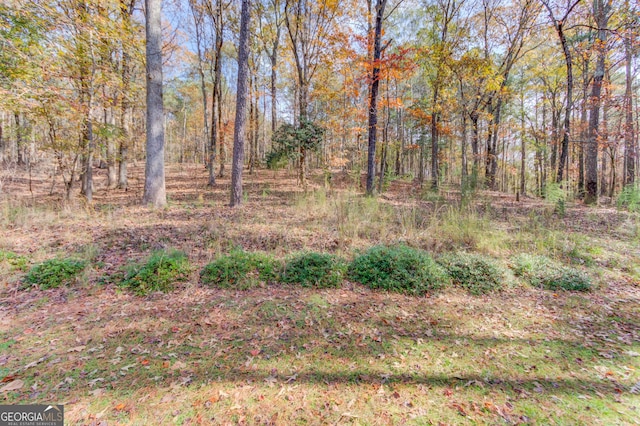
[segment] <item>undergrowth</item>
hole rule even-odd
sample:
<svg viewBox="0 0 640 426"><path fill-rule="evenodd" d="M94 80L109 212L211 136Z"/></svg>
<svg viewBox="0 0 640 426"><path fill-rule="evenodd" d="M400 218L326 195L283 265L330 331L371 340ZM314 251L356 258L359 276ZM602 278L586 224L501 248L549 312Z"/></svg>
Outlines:
<svg viewBox="0 0 640 426"><path fill-rule="evenodd" d="M348 268L348 274L351 279L364 285L374 288L411 294L422 294L445 287L450 281L446 271L434 261L432 257L425 251L402 245L396 246L375 246L355 258Z"/></svg>
<svg viewBox="0 0 640 426"><path fill-rule="evenodd" d="M336 256L324 253L308 252L304 252L293 256L287 260L281 274L280 279L283 283L295 284L299 284L305 287L311 287L324 288L337 287L341 284L346 268L344 261Z"/></svg>
<svg viewBox="0 0 640 426"><path fill-rule="evenodd" d="M45 289L56 288L63 286L68 286L74 283L77 276L86 268L86 262L75 259L64 259L54 258L35 265L30 269L24 279L25 287L36 286L43 290Z"/></svg>
<svg viewBox="0 0 640 426"><path fill-rule="evenodd" d="M252 288L264 283L268 283L275 280L280 266L277 260L271 256L263 253L253 252L248 252L241 250L233 250L227 255L222 256L205 266L200 274L200 279L203 284L223 288L231 288L240 290L244 290Z"/></svg>
<svg viewBox="0 0 640 426"><path fill-rule="evenodd" d="M187 255L183 252L176 250L159 250L154 252L148 257L146 261L129 265L125 274L124 279L119 283L123 287L128 288L138 295L145 295L155 291L168 292L173 290L175 282L180 281L184 281L187 279L191 269Z"/></svg>
<svg viewBox="0 0 640 426"><path fill-rule="evenodd" d="M485 294L502 289L506 280L506 270L494 259L483 255L470 253L461 252L459 253L449 253L442 256L437 261L446 269L454 284L465 289L470 293L476 295Z"/></svg>
<svg viewBox="0 0 640 426"><path fill-rule="evenodd" d="M513 259L513 268L515 275L523 278L533 286L551 290L588 291L592 288L592 282L590 277L583 272L575 268L565 266L545 256L537 256L526 254L520 254Z"/></svg>

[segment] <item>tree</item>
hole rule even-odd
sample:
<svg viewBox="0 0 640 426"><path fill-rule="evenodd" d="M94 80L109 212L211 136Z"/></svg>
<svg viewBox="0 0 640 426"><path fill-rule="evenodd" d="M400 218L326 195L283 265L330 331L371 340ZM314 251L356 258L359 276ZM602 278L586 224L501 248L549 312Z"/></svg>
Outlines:
<svg viewBox="0 0 640 426"><path fill-rule="evenodd" d="M292 159L299 160L300 152L318 152L320 148L324 134L324 129L309 120L305 119L297 126L287 123L281 125L272 136L273 148L267 155L267 165L269 168L276 169L282 166L285 159L289 160Z"/></svg>
<svg viewBox="0 0 640 426"><path fill-rule="evenodd" d="M284 15L295 65L297 102L298 111L297 118L301 122L308 117L309 97L311 83L318 68L327 54L326 48L330 42L330 36L332 25L340 11L342 5L340 0L320 0L316 3L309 0L286 0ZM306 186L305 153L301 151L299 158L299 184Z"/></svg>
<svg viewBox="0 0 640 426"><path fill-rule="evenodd" d="M384 17L384 11L386 6L387 0L376 0L375 11L376 14L373 44L373 55L371 59L372 69L370 77L368 127L368 145L367 168L366 193L372 196L374 189L376 140L377 134L377 123L378 119L377 114L377 99L379 87L380 71L380 63L382 48L381 42L382 32L382 25Z"/></svg>
<svg viewBox="0 0 640 426"><path fill-rule="evenodd" d="M635 142L635 136L633 116L632 71L631 73L632 51L633 39L634 35L632 27L633 23L631 16L632 15L629 3L629 0L625 0L625 11L628 15L624 35L625 71L625 91L624 100L625 122L625 133L624 137L625 141L624 169L625 173L624 180L624 185L633 185L635 182L635 168L637 152L637 148Z"/></svg>
<svg viewBox="0 0 640 426"><path fill-rule="evenodd" d="M564 28L568 18L571 13L581 0L571 0L567 3L564 15L560 18L556 18L552 7L549 0L541 0L548 12L551 21L555 29L565 58L567 75L566 88L566 101L565 116L563 126L563 136L559 161L558 162L557 182L559 183L563 181L565 167L568 157L571 117L573 104L573 64L571 52L568 45Z"/></svg>
<svg viewBox="0 0 640 426"><path fill-rule="evenodd" d="M251 0L242 0L241 17L238 53L238 70L236 104L236 110L232 166L230 206L233 207L240 205L242 201L242 175L244 163L244 150L246 138L246 110L248 86L249 56L249 33Z"/></svg>
<svg viewBox="0 0 640 426"><path fill-rule="evenodd" d="M607 26L612 6L612 0L594 0L593 5L593 15L597 29L596 36L595 46L597 53L596 65L593 78L591 96L591 105L588 128L588 136L586 149L585 170L586 174L585 179L585 204L593 204L597 203L598 197L598 153L599 131L599 121L602 85L605 73L605 62L607 54Z"/></svg>
<svg viewBox="0 0 640 426"><path fill-rule="evenodd" d="M147 105L147 132L145 178L143 204L151 204L156 207L163 207L167 204L165 185L164 158L164 126L162 60L161 13L161 0L146 0L146 53L147 87L146 91Z"/></svg>

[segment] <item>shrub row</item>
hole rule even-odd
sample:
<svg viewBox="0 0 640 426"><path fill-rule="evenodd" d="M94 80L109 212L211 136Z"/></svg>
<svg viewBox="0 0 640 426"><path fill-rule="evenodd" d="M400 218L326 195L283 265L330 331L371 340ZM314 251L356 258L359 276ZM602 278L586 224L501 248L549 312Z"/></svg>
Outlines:
<svg viewBox="0 0 640 426"><path fill-rule="evenodd" d="M298 253L281 262L268 254L235 250L206 265L200 272L200 280L204 285L242 290L277 282L320 288L338 287L346 277L371 288L417 295L438 290L450 285L458 286L475 295L501 290L509 280L508 270L495 260L483 255L468 253L449 253L434 259L425 251L403 245L391 246L376 246L356 255L351 263L331 254L308 252ZM153 252L146 261L129 265L115 282L141 295L156 291L168 292L173 289L174 282L186 280L192 270L187 257L183 252L174 250L166 251ZM518 255L512 261L512 268L515 274L534 286L552 290L588 291L591 287L590 277L579 270L564 266L544 256ZM71 284L77 275L85 269L87 263L71 259L54 259L34 266L27 274L24 283L42 288L50 288Z"/></svg>

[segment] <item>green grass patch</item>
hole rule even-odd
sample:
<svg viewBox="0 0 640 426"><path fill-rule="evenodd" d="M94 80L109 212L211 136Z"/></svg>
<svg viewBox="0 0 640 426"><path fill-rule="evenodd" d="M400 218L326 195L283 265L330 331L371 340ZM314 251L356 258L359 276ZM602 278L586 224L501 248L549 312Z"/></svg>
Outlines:
<svg viewBox="0 0 640 426"><path fill-rule="evenodd" d="M6 262L9 266L11 270L26 271L28 268L29 260L27 257L19 255L10 251L0 250L0 262Z"/></svg>
<svg viewBox="0 0 640 426"><path fill-rule="evenodd" d="M446 269L454 284L463 288L473 295L478 295L493 292L502 289L506 278L506 270L495 260L484 255L461 252L445 254L438 259L438 263Z"/></svg>
<svg viewBox="0 0 640 426"><path fill-rule="evenodd" d="M68 286L74 283L77 277L87 266L86 262L81 260L66 258L54 258L35 265L30 269L24 279L25 287L36 286L43 289L57 288L63 286Z"/></svg>
<svg viewBox="0 0 640 426"><path fill-rule="evenodd" d="M168 292L172 290L176 281L183 281L187 279L191 269L187 255L183 252L176 250L160 250L152 253L145 262L137 263L128 266L124 278L120 283L121 286L131 289L135 293L139 295L145 295L149 293L157 291Z"/></svg>
<svg viewBox="0 0 640 426"><path fill-rule="evenodd" d="M445 270L433 260L427 252L403 245L396 246L375 246L355 258L348 268L348 274L351 279L369 287L411 294L421 294L442 288L451 282Z"/></svg>
<svg viewBox="0 0 640 426"><path fill-rule="evenodd" d="M254 252L248 252L241 250L235 250L226 255L222 256L205 266L200 273L200 279L202 283L211 286L244 290L255 287L263 283L267 283L275 281L280 266L278 261L271 256L264 253Z"/></svg>
<svg viewBox="0 0 640 426"><path fill-rule="evenodd" d="M628 185L627 184L621 192L616 201L618 208L625 208L630 211L635 212L640 212L640 186Z"/></svg>
<svg viewBox="0 0 640 426"><path fill-rule="evenodd" d="M583 272L575 268L565 266L545 256L537 256L526 254L520 254L513 259L513 268L515 275L523 278L533 286L553 290L584 291L589 291L592 287L592 282L590 277Z"/></svg>
<svg viewBox="0 0 640 426"><path fill-rule="evenodd" d="M341 284L346 268L345 262L336 256L324 253L308 252L304 252L293 256L287 260L280 276L280 280L285 283L292 284L299 284L305 287L328 288L333 287L337 287Z"/></svg>

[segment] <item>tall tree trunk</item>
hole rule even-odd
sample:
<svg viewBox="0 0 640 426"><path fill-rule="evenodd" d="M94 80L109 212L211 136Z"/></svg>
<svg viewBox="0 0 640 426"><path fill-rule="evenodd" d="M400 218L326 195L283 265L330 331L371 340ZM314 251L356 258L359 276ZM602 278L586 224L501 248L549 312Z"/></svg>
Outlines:
<svg viewBox="0 0 640 426"><path fill-rule="evenodd" d="M560 152L560 157L558 163L558 172L556 178L557 183L561 183L564 178L565 165L567 161L569 145L571 116L573 104L573 69L571 52L570 52L563 29L563 24L559 22L556 26L565 58L567 75L566 100L566 104L565 115L563 125L563 134Z"/></svg>
<svg viewBox="0 0 640 426"><path fill-rule="evenodd" d="M200 87L202 96L203 112L203 121L204 125L203 129L205 145L210 136L209 128L208 97L208 93L206 87L203 47L204 15L204 11L194 0L190 0L189 2L193 16L196 40L196 45L197 61L198 65L197 69L200 80ZM206 156L207 149L204 150ZM204 164L207 164L206 159Z"/></svg>
<svg viewBox="0 0 640 426"><path fill-rule="evenodd" d="M0 119L0 164L1 164L5 161L6 149L5 141L3 135L3 120L4 116L1 116Z"/></svg>
<svg viewBox="0 0 640 426"><path fill-rule="evenodd" d="M161 12L161 0L145 0L146 4L146 67L147 83L146 87L147 109L147 130L145 179L143 203L161 207L165 206L167 202L166 197L164 161L164 127L162 59Z"/></svg>
<svg viewBox="0 0 640 426"><path fill-rule="evenodd" d="M439 105L439 95L438 84L437 82L433 90L433 100L431 119L431 177L432 179L431 186L434 190L438 188L439 180L439 134L438 129L439 115L438 111Z"/></svg>
<svg viewBox="0 0 640 426"><path fill-rule="evenodd" d="M117 186L116 149L116 138L111 136L107 140L107 150L106 154L107 170L107 188L112 189ZM115 122L114 109L112 108L109 110L105 107L103 111L104 122L112 127L115 127Z"/></svg>
<svg viewBox="0 0 640 426"><path fill-rule="evenodd" d="M502 99L499 97L495 105L496 106L490 107L491 116L488 126L487 145L487 151L485 169L485 184L489 189L494 190L496 182L497 162L497 142L502 103ZM489 103L490 106L493 104Z"/></svg>
<svg viewBox="0 0 640 426"><path fill-rule="evenodd" d="M472 166L471 185L474 189L476 187L478 179L478 175L480 168L480 160L479 145L480 141L479 132L479 115L477 111L473 111L470 115L472 126L472 137L471 142L473 161Z"/></svg>
<svg viewBox="0 0 640 426"><path fill-rule="evenodd" d="M373 47L373 55L371 63L372 67L371 77L369 92L368 135L367 175L366 184L366 193L373 196L375 173L375 157L378 119L377 114L377 99L379 87L380 65L381 52L382 48L381 43L383 18L387 0L376 0L376 13L374 34Z"/></svg>
<svg viewBox="0 0 640 426"><path fill-rule="evenodd" d="M387 77L386 94L386 105L384 110L385 112L385 121L383 129L383 142L381 159L380 168L380 173L378 185L378 193L382 193L385 175L387 171L388 138L389 129L390 121L390 101L389 80Z"/></svg>
<svg viewBox="0 0 640 426"><path fill-rule="evenodd" d="M86 200L90 203L92 202L93 188L93 155L95 148L95 141L93 133L93 125L91 117L91 100L89 100L89 106L87 116L85 119L83 134L83 140L86 148L83 180L84 193Z"/></svg>
<svg viewBox="0 0 640 426"><path fill-rule="evenodd" d="M579 166L578 187L578 195L581 199L584 197L585 185L585 154L586 142L588 138L588 126L587 122L588 114L588 103L589 73L589 59L585 57L583 60L583 68L582 72L583 76L581 115L580 121L581 123L579 148L578 157Z"/></svg>
<svg viewBox="0 0 640 426"><path fill-rule="evenodd" d="M26 164L24 153L23 130L23 124L21 118L21 114L15 111L14 116L16 128L16 145L17 161L18 165L22 165Z"/></svg>
<svg viewBox="0 0 640 426"><path fill-rule="evenodd" d="M521 196L526 196L526 173L525 169L526 163L526 151L525 128L525 123L524 100L524 91L521 94L521 133L521 156L520 179L520 185L519 192Z"/></svg>
<svg viewBox="0 0 640 426"><path fill-rule="evenodd" d="M238 54L238 67L236 111L234 134L233 160L232 165L230 207L234 207L240 205L242 201L242 176L244 161L244 150L246 138L246 115L248 68L249 46L249 29L251 0L242 0L241 17Z"/></svg>
<svg viewBox="0 0 640 426"><path fill-rule="evenodd" d="M128 189L127 169L128 157L128 151L131 141L129 122L130 102L129 104L130 76L130 55L127 51L128 45L122 42L122 65L121 72L122 86L120 112L120 127L123 133L120 142L118 161L118 189ZM132 31L131 26L131 16L134 10L136 0L120 0L120 14L124 29L126 31L127 39L130 39Z"/></svg>
<svg viewBox="0 0 640 426"><path fill-rule="evenodd" d="M218 134L222 134L221 123L222 99L222 84L221 80L222 76L222 66L221 62L224 32L223 31L223 0L217 0L215 13L212 10L212 15L215 15L216 29L215 42L214 69L212 95L211 126L209 149L208 167L209 175L208 185L213 187L216 183L215 164L217 143L220 151L220 160L219 177L223 177L224 170L223 145Z"/></svg>
<svg viewBox="0 0 640 426"><path fill-rule="evenodd" d="M586 185L585 204L593 204L597 203L598 197L598 136L602 83L604 78L605 70L607 26L611 4L611 0L594 0L593 5L593 12L597 27L596 45L597 47L597 57L596 66L593 78L591 96L591 107L589 121L588 138L586 150Z"/></svg>
<svg viewBox="0 0 640 426"><path fill-rule="evenodd" d="M632 55L632 43L633 31L629 27L626 31L624 40L625 52L625 70L626 78L624 106L625 110L625 145L624 168L624 185L633 185L635 182L635 168L637 152L637 148L635 144L635 131L633 119L633 110L632 73L631 69ZM629 10L629 1L625 0L626 10Z"/></svg>
<svg viewBox="0 0 640 426"><path fill-rule="evenodd" d="M548 13L556 31L565 59L567 75L565 116L563 124L563 134L560 150L560 157L558 163L558 171L556 177L556 182L561 183L564 178L565 166L568 159L568 155L571 117L573 105L573 65L571 52L569 48L564 30L564 25L572 11L581 0L572 0L574 3L567 3L567 8L564 16L559 19L555 18L552 8L547 0L542 0L543 5L547 8Z"/></svg>

